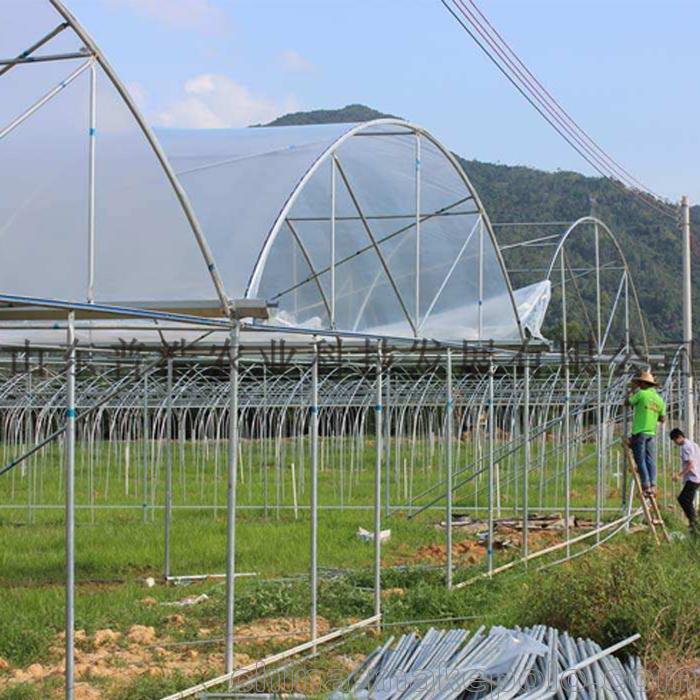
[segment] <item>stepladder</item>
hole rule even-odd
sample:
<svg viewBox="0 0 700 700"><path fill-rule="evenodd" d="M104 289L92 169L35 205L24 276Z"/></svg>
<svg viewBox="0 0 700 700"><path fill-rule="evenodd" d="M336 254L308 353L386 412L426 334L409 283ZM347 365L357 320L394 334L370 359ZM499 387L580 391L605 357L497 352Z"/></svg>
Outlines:
<svg viewBox="0 0 700 700"><path fill-rule="evenodd" d="M630 438L623 438L622 442L628 469L632 475L637 493L638 493L645 519L657 545L660 545L659 529L667 542L671 541L670 535L668 531L660 510L656 496L653 492L645 492L642 486L638 468L633 456L631 442Z"/></svg>

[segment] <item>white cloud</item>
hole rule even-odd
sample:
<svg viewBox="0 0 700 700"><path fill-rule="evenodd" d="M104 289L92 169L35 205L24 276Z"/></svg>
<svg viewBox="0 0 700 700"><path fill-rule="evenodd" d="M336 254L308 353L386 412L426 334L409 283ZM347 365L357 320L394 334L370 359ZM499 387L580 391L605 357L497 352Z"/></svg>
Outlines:
<svg viewBox="0 0 700 700"><path fill-rule="evenodd" d="M281 58L284 69L290 72L308 72L313 70L314 68L313 64L296 51L290 49L285 51L281 54Z"/></svg>
<svg viewBox="0 0 700 700"><path fill-rule="evenodd" d="M156 21L171 28L193 30L205 33L218 33L228 28L230 24L230 18L224 10L208 0L106 0L113 6L124 7L139 15Z"/></svg>
<svg viewBox="0 0 700 700"><path fill-rule="evenodd" d="M285 113L298 110L299 106L295 97L290 95L280 102L253 94L248 88L237 83L225 75L215 74L202 74L189 79L184 86L184 97L155 115L154 121L157 125L169 127L198 128L213 128L242 127L257 123L265 123Z"/></svg>

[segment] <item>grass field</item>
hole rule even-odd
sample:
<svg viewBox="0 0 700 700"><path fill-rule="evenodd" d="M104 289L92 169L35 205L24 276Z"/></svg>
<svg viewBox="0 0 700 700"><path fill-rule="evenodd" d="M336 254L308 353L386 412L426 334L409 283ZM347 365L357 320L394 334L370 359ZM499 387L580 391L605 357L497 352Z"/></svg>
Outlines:
<svg viewBox="0 0 700 700"><path fill-rule="evenodd" d="M382 524L392 530L391 540L383 546L386 634L397 622L448 617L469 618L464 624L554 624L603 643L616 640L631 630L647 630L641 650L655 660L685 645L700 653L700 638L687 639L682 604L696 604L687 587L700 585L691 544L678 544L656 551L642 532L546 573L520 567L499 577L447 594L442 570L420 566L439 563L439 558L421 555L444 542L444 533L434 527L444 513L430 510L413 520L398 512ZM88 698L159 698L173 687L186 687L222 671L224 609L223 582L210 580L185 586L144 586L144 577L161 578L163 550L162 509L150 507L144 524L139 489L129 493L113 487L108 500L103 496L107 469L97 464L91 483L85 454L79 462L79 513L76 540L78 581L76 627L86 633L79 640L78 671ZM9 667L0 671L1 700L50 696L60 691L58 635L63 625L63 548L62 511L38 508L41 503L60 503L59 452L15 476L13 508L0 510L0 656ZM238 515L237 571L257 573L257 577L237 579L237 616L241 641L237 651L254 659L303 639L308 611L309 513L275 508L274 474L267 474L269 509L242 510ZM357 527L372 528L372 510L322 510L319 515L319 561L324 572L319 599L319 613L330 628L371 615L372 608L371 579L372 546L356 538ZM225 512L190 507L175 510L172 534L172 574L223 572L225 551ZM188 447L182 466L176 461L176 505L212 504L215 493L214 468ZM345 672L351 656L373 647L378 640L365 636L342 647L342 654L316 661L312 691ZM351 498L345 493L344 505L371 505L374 479L372 445L367 445L355 473ZM595 480L590 461L575 471L572 482L573 504L586 508L594 504ZM266 488L263 469L253 468L239 484L240 503L261 505ZM340 475L328 466L320 473L319 503L338 505ZM457 495L459 511L487 503L483 476L475 496L473 482ZM554 485L556 465L545 463L544 474L530 480L531 500L536 507L542 481ZM483 554L473 560L456 557L458 579L484 570ZM414 493L439 479L438 467L415 469ZM503 515L516 491L504 466L502 476ZM195 606L175 607L168 604L205 593L208 598ZM98 644L96 634L107 629L121 636L112 643ZM290 476L287 472L279 504L291 505ZM30 520L28 480L43 480L43 489L35 488ZM613 487L606 490L608 505L619 505L619 493ZM517 550L498 552L497 564L517 556ZM7 479L0 486L5 504L12 498ZM299 504L308 503L308 480L306 490L298 486ZM123 474L114 466L111 479L123 487ZM658 615L667 605L678 612L677 618ZM291 622L291 632L279 632L282 617ZM34 678L26 675L32 664L42 666ZM188 493L181 490L180 466ZM134 624L153 630L133 632ZM153 476L164 477L160 466Z"/></svg>

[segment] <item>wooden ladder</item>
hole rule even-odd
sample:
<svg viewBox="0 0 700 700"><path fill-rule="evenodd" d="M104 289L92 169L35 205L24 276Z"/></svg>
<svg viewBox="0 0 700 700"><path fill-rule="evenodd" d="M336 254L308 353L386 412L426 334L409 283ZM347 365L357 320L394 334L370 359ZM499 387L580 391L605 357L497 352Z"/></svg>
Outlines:
<svg viewBox="0 0 700 700"><path fill-rule="evenodd" d="M664 521L655 495L646 495L643 491L638 469L634 459L629 438L623 438L622 442L628 468L633 476L634 482L641 502L644 516L658 546L660 543L657 527L660 527L664 537L667 542L671 542L671 538Z"/></svg>

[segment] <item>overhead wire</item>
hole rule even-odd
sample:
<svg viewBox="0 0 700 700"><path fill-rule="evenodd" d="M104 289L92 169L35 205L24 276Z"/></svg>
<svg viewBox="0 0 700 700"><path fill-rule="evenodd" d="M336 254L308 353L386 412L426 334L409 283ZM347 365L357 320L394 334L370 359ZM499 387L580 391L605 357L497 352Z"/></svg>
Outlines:
<svg viewBox="0 0 700 700"><path fill-rule="evenodd" d="M525 99L541 116L595 171L625 192L637 197L641 202L665 216L677 219L677 209L666 203L650 190L640 187L640 183L590 139L579 127L576 131L573 126L577 124L552 97L549 102L537 86L541 84L518 57L517 61L523 66L521 70L507 54L515 52L508 46L503 47L461 0L441 0L443 5L462 27L482 51ZM600 155L587 141L591 142L604 155ZM474 6L473 0L467 0ZM479 10L480 16L485 17Z"/></svg>
<svg viewBox="0 0 700 700"><path fill-rule="evenodd" d="M580 137L582 141L586 142L592 149L598 153L603 160L608 162L611 167L628 178L640 188L648 192L663 202L663 197L649 188L626 169L600 146L566 110L529 69L519 56L483 13L474 0L467 0L494 36L498 38L501 44L514 60L522 69L536 86L536 90L545 98Z"/></svg>

